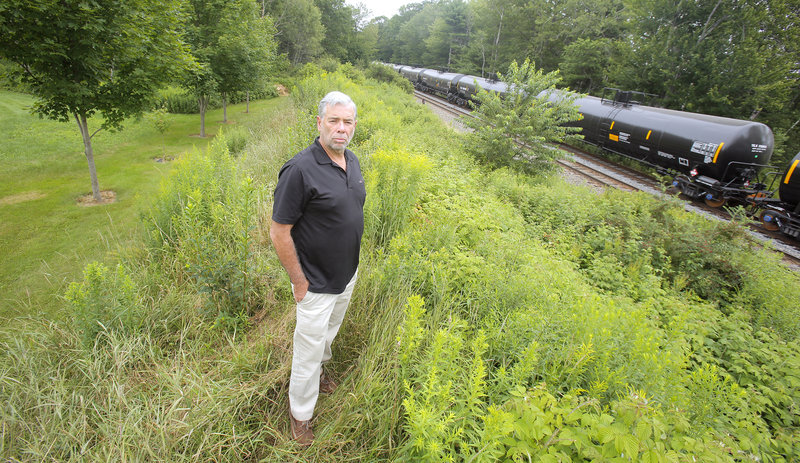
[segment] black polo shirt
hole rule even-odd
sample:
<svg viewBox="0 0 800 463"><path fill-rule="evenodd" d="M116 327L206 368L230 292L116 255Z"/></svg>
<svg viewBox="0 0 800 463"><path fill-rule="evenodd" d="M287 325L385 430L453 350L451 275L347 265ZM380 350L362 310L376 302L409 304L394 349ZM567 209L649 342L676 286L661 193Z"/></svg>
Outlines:
<svg viewBox="0 0 800 463"><path fill-rule="evenodd" d="M302 269L309 282L309 291L319 293L338 294L343 292L347 284L356 272L359 260L360 244L364 226L363 213L366 191L358 160L351 150L345 150L346 171L331 160L317 139L313 144L296 155L281 168L275 193L272 220L282 224L294 224L291 233Z"/></svg>

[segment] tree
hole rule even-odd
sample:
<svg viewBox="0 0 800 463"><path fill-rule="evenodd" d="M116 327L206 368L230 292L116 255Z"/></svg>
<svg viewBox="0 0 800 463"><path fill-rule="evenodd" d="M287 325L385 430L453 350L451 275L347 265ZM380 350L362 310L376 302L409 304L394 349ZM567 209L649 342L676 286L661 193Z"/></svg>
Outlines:
<svg viewBox="0 0 800 463"><path fill-rule="evenodd" d="M545 74L527 59L521 66L513 61L505 75L498 74L498 78L509 85L507 94L502 98L496 93L480 89L477 95L478 104L474 114L477 118L469 118L464 121L474 130L467 138L466 150L470 152L479 160L495 168L508 167L531 172L548 168L550 161L557 156L557 151L549 143L568 141L581 138L580 128L568 125L580 117L575 101L579 95L562 91L556 91L556 84L561 80L557 71Z"/></svg>
<svg viewBox="0 0 800 463"><path fill-rule="evenodd" d="M250 0L230 3L220 23L222 32L210 59L211 68L216 77L223 104L223 122L227 122L227 106L228 98L233 92L246 91L256 88L263 81L276 54L275 32L270 16L260 17L256 4Z"/></svg>
<svg viewBox="0 0 800 463"><path fill-rule="evenodd" d="M800 60L797 48L800 31L798 17L800 12L796 2L783 0L716 0L708 2L690 2L675 0L626 0L626 5L635 18L629 42L631 51L618 69L622 72L614 78L624 87L661 95L665 107L737 118L759 120L771 125L776 132L787 129L796 118L797 109L792 107L792 95L797 93L797 64Z"/></svg>
<svg viewBox="0 0 800 463"><path fill-rule="evenodd" d="M279 42L279 49L280 53L286 53L293 65L301 64L319 56L323 49L322 44L325 32L319 8L315 5L313 0L263 0L263 10L273 18Z"/></svg>
<svg viewBox="0 0 800 463"><path fill-rule="evenodd" d="M124 119L148 108L157 89L184 68L190 67L191 61L181 37L181 19L180 2L175 0L5 0L0 5L0 55L21 66L24 71L24 80L39 99L32 110L44 117L65 122L74 117L81 133L90 173L93 197L97 202L101 200L92 144L92 137L101 129L120 129ZM88 119L96 113L102 114L103 120L98 130L90 132Z"/></svg>
<svg viewBox="0 0 800 463"><path fill-rule="evenodd" d="M607 39L579 39L566 47L560 68L563 73L564 80L572 88L582 92L589 93L596 89L604 87L607 83L608 71L614 63L614 59L620 56L616 46L617 42Z"/></svg>
<svg viewBox="0 0 800 463"><path fill-rule="evenodd" d="M426 46L425 41L429 35L431 27L436 18L436 5L431 3L421 4L419 10L411 14L410 19L401 26L397 38L397 45L399 46L400 62L421 66L424 66L423 57L426 51ZM414 10L406 10L406 16Z"/></svg>
<svg viewBox="0 0 800 463"><path fill-rule="evenodd" d="M320 19L324 29L324 38L322 45L325 53L335 58L341 62L355 62L360 53L356 48L359 23L362 19L362 13L360 8L346 5L344 0L314 0L314 3L320 11L321 15Z"/></svg>
<svg viewBox="0 0 800 463"><path fill-rule="evenodd" d="M438 15L429 29L429 35L425 41L426 52L423 58L427 66L434 66L450 70L451 66L467 43L467 5L460 0L451 0L437 4Z"/></svg>
<svg viewBox="0 0 800 463"><path fill-rule="evenodd" d="M249 90L262 81L269 65L275 58L274 30L270 18L261 16L259 6L252 0L190 0L188 7L191 19L187 28L187 37L190 44L192 54L198 63L198 67L184 77L183 85L195 95L198 101L201 122L200 137L205 137L205 115L211 95L218 93L222 94L224 121L227 122L227 98L232 92Z"/></svg>

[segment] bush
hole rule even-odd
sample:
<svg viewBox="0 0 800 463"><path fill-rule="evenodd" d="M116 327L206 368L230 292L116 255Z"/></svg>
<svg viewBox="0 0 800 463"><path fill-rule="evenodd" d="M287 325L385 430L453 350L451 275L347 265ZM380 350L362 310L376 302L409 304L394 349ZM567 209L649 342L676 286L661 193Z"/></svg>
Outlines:
<svg viewBox="0 0 800 463"><path fill-rule="evenodd" d="M557 71L545 74L527 59L521 66L512 61L507 74L497 76L508 85L508 91L502 98L496 93L481 88L475 96L478 103L473 114L477 117L464 119L465 124L473 129L465 139L464 149L490 168L508 167L529 173L548 171L554 167L551 161L562 153L550 144L557 142L567 142L581 138L580 129L571 123L582 117L575 102L579 95L563 91L557 91L555 85L561 80Z"/></svg>
<svg viewBox="0 0 800 463"><path fill-rule="evenodd" d="M159 91L154 106L156 108L165 108L168 113L175 114L199 114L199 104L197 99L190 91L177 87L169 87ZM266 84L262 87L253 89L250 93L250 101L254 100L274 98L279 95L273 84ZM228 104L238 104L246 101L247 97L247 92L234 92L228 96ZM221 95L215 94L211 95L207 109L217 109L222 107Z"/></svg>
<svg viewBox="0 0 800 463"><path fill-rule="evenodd" d="M172 114L199 114L199 106L197 98L184 89L173 87L168 87L159 91L155 107L163 107L168 112ZM211 102L208 107L213 107Z"/></svg>
<svg viewBox="0 0 800 463"><path fill-rule="evenodd" d="M248 128L240 126L236 126L231 128L226 128L221 133L224 137L225 144L229 153L233 156L239 155L244 149L248 141L251 136L251 132Z"/></svg>
<svg viewBox="0 0 800 463"><path fill-rule="evenodd" d="M64 296L71 308L78 331L82 333L84 344L91 348L100 333L117 333L129 335L135 333L141 324L143 311L137 296L137 289L132 279L120 264L113 272L99 262L92 262L85 267L83 282L72 282Z"/></svg>
<svg viewBox="0 0 800 463"><path fill-rule="evenodd" d="M365 207L365 228L364 237L375 249L383 247L408 223L411 213L416 206L420 190L426 174L432 166L429 160L422 156L416 156L404 151L389 151L379 150L371 156L369 169L365 173L365 181L368 187L368 195L371 199Z"/></svg>
<svg viewBox="0 0 800 463"><path fill-rule="evenodd" d="M250 101L275 98L278 97L278 92L274 84L270 83L260 88L255 88L249 92ZM229 95L229 104L236 104L246 102L248 94L245 90L240 92L234 92Z"/></svg>
<svg viewBox="0 0 800 463"><path fill-rule="evenodd" d="M202 293L208 294L209 308L214 308L212 313L225 328L241 327L251 310L248 300L255 291L253 275L255 271L251 257L251 232L254 227L256 194L251 178L240 177L236 164L227 147L228 142L225 135L217 136L206 155L195 152L180 159L165 184L147 220L151 247L164 261L167 269L174 269L174 277L180 278L182 274L189 275Z"/></svg>
<svg viewBox="0 0 800 463"><path fill-rule="evenodd" d="M332 73L336 72L341 64L339 60L329 55L325 55L315 60L314 63L317 67L323 71L328 73Z"/></svg>
<svg viewBox="0 0 800 463"><path fill-rule="evenodd" d="M389 66L377 63L372 63L367 66L364 72L367 77L381 82L385 82L399 87L408 94L413 94L413 86L409 80L402 77L399 73Z"/></svg>

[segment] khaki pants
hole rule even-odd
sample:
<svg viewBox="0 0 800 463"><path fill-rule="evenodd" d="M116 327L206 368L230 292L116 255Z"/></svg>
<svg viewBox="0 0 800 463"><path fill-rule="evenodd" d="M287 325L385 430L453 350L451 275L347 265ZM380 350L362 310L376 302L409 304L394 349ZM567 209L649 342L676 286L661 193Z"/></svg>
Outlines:
<svg viewBox="0 0 800 463"><path fill-rule="evenodd" d="M312 418L319 392L319 381L322 364L331 359L331 345L338 332L350 301L357 276L357 271L342 294L328 294L308 292L304 298L296 307L296 325L294 336L292 365L289 389L290 410L296 420L305 421Z"/></svg>

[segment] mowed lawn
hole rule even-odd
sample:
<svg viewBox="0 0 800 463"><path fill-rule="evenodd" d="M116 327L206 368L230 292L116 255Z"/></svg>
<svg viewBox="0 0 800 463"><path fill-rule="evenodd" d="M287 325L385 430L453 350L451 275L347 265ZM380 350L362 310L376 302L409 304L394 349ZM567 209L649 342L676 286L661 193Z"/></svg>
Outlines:
<svg viewBox="0 0 800 463"><path fill-rule="evenodd" d="M89 171L76 122L58 122L40 118L30 112L34 97L0 90L0 126L4 129L0 142L0 304L0 321L23 315L43 314L53 318L62 318L62 295L70 282L81 278L84 265L94 259L113 265L116 250L138 235L140 212L148 207L170 165L154 160L165 155L175 157L194 149L204 149L221 128L222 110L211 110L206 117L207 138L199 139L199 115L165 115L169 126L162 136L150 116L128 121L121 132L100 131L93 139L96 166L101 190L114 190L117 202L106 205L87 207L78 204L78 199L91 191ZM287 99L278 98L250 103L250 113L244 113L245 105L233 105L228 108L229 127L254 127L285 103ZM96 130L101 123L98 117L90 122L90 130Z"/></svg>

